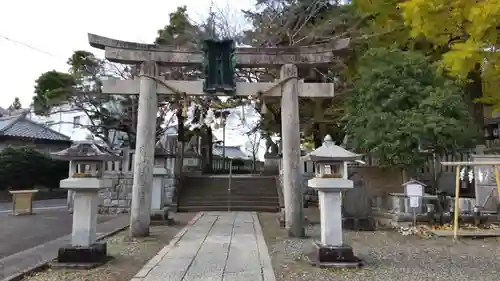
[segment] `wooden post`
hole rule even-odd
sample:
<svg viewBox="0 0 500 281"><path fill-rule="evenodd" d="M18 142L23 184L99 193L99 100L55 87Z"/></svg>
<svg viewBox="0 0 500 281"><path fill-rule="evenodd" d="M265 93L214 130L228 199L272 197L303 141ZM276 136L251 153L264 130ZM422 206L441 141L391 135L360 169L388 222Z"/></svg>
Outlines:
<svg viewBox="0 0 500 281"><path fill-rule="evenodd" d="M498 169L498 166L496 165L494 165L493 168L494 169L495 177L497 188L497 195L500 200L500 177Z"/></svg>
<svg viewBox="0 0 500 281"><path fill-rule="evenodd" d="M136 147L134 161L134 168L130 225L130 237L144 237L149 235L149 228L150 224L152 187L153 179L155 138L156 130L157 104L157 82L149 77L142 76L140 79L140 86L138 112L137 130L136 139ZM141 69L141 74L156 76L158 75L158 67L156 63L151 61L142 62Z"/></svg>
<svg viewBox="0 0 500 281"><path fill-rule="evenodd" d="M305 233L303 225L303 214L302 210L303 206L302 201L303 201L302 182L300 178L300 171L299 167L300 155L299 109L299 97L298 78L292 78L282 86L281 110L282 134L283 156L283 179L285 212L285 225L288 231L289 236L294 237L303 237ZM286 64L281 67L280 78L285 79L292 77L297 77L298 73L297 66L290 64Z"/></svg>
<svg viewBox="0 0 500 281"><path fill-rule="evenodd" d="M458 226L459 212L459 205L460 185L460 165L456 165L456 184L455 193L454 212L454 216L453 231L453 235L455 242L457 239Z"/></svg>

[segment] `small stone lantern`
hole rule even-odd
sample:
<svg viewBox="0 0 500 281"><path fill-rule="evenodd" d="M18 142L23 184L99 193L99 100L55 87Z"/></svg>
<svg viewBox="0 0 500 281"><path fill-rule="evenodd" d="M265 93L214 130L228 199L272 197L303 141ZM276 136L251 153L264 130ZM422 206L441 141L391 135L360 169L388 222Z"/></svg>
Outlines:
<svg viewBox="0 0 500 281"><path fill-rule="evenodd" d="M348 162L361 159L361 155L348 151L343 148L336 145L332 140L331 136L327 135L322 146L303 157L304 161L312 161L315 166L315 177L308 181L308 185L318 191L321 226L321 241L314 241L314 251L307 256L313 265L321 267L358 267L362 265L362 261L354 255L351 247L343 243L342 216L342 203L341 192L345 190L353 188L353 182L348 180L347 165Z"/></svg>
<svg viewBox="0 0 500 281"><path fill-rule="evenodd" d="M151 219L164 221L168 219L168 208L165 208L165 194L166 178L169 173L166 167L167 154L165 148L159 141L155 148L154 160L153 179L152 191L151 202Z"/></svg>
<svg viewBox="0 0 500 281"><path fill-rule="evenodd" d="M109 188L113 187L111 179L103 179L104 161L118 161L120 157L112 153L105 148L96 144L91 140L87 140L79 142L64 150L51 154L54 159L70 161L70 171L71 177L60 181L60 187L71 190L74 194L73 213L73 221L71 241L71 245L59 249L57 262L61 264L85 264L91 266L105 262L107 258L107 248L105 242L96 243L96 232L99 197L98 193L100 189Z"/></svg>

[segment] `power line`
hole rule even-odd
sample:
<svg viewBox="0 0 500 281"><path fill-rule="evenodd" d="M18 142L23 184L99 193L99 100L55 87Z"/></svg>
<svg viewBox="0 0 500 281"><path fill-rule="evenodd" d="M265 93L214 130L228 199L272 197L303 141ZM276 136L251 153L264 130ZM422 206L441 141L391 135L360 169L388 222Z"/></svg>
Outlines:
<svg viewBox="0 0 500 281"><path fill-rule="evenodd" d="M36 51L52 57L59 59L61 59L61 58L51 53L38 48L31 45L27 43L20 41L12 39L4 35L0 34L0 38L2 38L13 43L18 44Z"/></svg>

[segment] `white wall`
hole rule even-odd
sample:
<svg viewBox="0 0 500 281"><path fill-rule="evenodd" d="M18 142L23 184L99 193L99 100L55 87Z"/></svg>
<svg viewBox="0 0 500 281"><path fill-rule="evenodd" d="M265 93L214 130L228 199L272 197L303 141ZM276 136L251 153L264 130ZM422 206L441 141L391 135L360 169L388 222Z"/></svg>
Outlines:
<svg viewBox="0 0 500 281"><path fill-rule="evenodd" d="M52 129L58 132L68 136L74 141L78 141L85 140L86 136L91 133L86 128L82 127L90 124L90 121L83 111L72 110L66 105L54 109L54 113L47 117L43 116L39 116L32 114L28 117L37 122L48 125ZM75 117L79 117L80 119L79 124L83 126L74 126L73 122Z"/></svg>

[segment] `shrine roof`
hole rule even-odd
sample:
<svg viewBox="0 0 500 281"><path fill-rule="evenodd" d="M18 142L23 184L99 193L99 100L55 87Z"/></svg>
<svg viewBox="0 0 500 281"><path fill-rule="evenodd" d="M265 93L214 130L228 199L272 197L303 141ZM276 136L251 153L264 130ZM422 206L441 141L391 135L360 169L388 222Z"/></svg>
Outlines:
<svg viewBox="0 0 500 281"><path fill-rule="evenodd" d="M421 182L414 179L410 179L410 180L402 184L402 186L406 186L412 184L416 184L426 187L424 186L428 186L427 185Z"/></svg>
<svg viewBox="0 0 500 281"><path fill-rule="evenodd" d="M222 155L225 155L225 157L233 159L247 159L248 157L241 149L239 146L214 146L213 153L214 155L222 157Z"/></svg>

